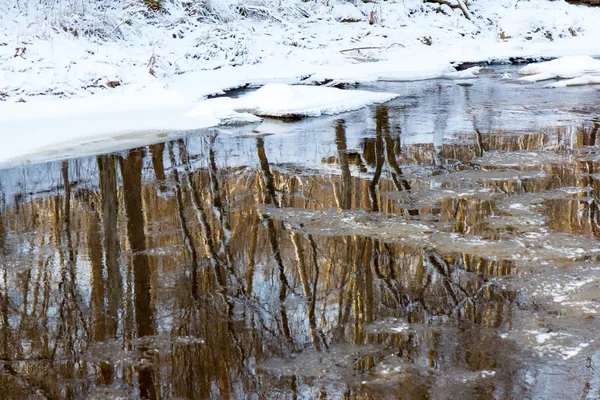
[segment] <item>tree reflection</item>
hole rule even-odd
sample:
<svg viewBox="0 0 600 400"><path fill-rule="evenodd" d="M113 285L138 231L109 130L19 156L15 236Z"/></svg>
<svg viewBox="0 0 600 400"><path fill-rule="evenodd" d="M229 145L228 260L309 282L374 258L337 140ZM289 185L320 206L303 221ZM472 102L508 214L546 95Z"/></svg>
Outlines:
<svg viewBox="0 0 600 400"><path fill-rule="evenodd" d="M137 333L139 338L156 334L151 292L150 265L146 249L145 222L143 213L142 194L142 182L141 178L143 165L144 151L138 149L129 151L126 157L120 159L121 173L125 189L123 194L124 206L127 217L126 229L130 252L133 271L135 318ZM137 350L141 353L141 357L138 373L140 397L146 399L155 399L159 397L155 387L155 369L153 365L152 349L142 341Z"/></svg>
<svg viewBox="0 0 600 400"><path fill-rule="evenodd" d="M579 159L537 167L546 174L520 179L488 179L463 173L505 170L476 164L490 152L545 151L550 133L506 137L478 130L471 144L403 145L392 133L390 109L382 105L374 110L375 131L354 150L348 137L349 121L336 120L330 130L335 171L307 171L277 161L269 137L246 140L248 166L228 166L216 133L193 141L181 140L113 155L28 168L47 169L48 187L10 195L4 192L0 210L0 334L2 358L6 371L0 378L0 388L27 394L40 393L47 398L127 397L132 398L235 398L239 397L324 398L435 398L443 395L512 398L528 395L518 384L520 369L514 343L500 340L498 331L512 328L515 293L493 284L492 279L512 272L518 266L510 257L474 246L467 238L496 243L513 239L520 228L529 233L540 227L520 226L499 204L501 200L568 187L586 189L569 197L552 197L532 203L546 230L598 238L598 160L594 152L598 126L582 127L573 138ZM357 167L351 160L355 152L365 163ZM481 371L498 371L493 377L480 378ZM554 139L564 142L566 135L559 131ZM459 237L464 242L445 243Z"/></svg>
<svg viewBox="0 0 600 400"><path fill-rule="evenodd" d="M122 294L122 278L119 261L120 250L120 246L118 234L118 221L119 205L117 187L117 178L116 161L114 155L105 155L97 157L97 162L99 174L102 220L102 226L104 258L106 266L106 295L107 299L106 303L107 309L106 333L107 337L115 337L117 333L118 315L121 306Z"/></svg>

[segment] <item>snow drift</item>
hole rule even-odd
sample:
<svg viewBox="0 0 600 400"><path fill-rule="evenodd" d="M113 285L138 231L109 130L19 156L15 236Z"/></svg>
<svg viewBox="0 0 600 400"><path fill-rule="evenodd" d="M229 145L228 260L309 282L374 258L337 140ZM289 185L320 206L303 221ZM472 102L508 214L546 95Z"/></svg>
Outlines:
<svg viewBox="0 0 600 400"><path fill-rule="evenodd" d="M588 75L597 77L595 78L588 78L586 83L582 80L572 82L573 85L582 84L597 83L596 78L600 78L600 61L588 56L566 56L555 60L539 63L527 65L519 70L519 74L526 75L518 79L522 81L534 82L558 78L563 78L568 79L579 78ZM559 86L570 86L568 85L556 85Z"/></svg>
<svg viewBox="0 0 600 400"><path fill-rule="evenodd" d="M231 111L249 113L265 117L296 117L301 116L316 117L322 115L330 115L358 109L374 103L380 103L388 101L400 95L392 93L381 93L358 90L344 90L328 87L297 86L275 83L271 83L254 92L238 98L217 98L204 101L200 103L185 115L189 117L211 115L233 115Z"/></svg>

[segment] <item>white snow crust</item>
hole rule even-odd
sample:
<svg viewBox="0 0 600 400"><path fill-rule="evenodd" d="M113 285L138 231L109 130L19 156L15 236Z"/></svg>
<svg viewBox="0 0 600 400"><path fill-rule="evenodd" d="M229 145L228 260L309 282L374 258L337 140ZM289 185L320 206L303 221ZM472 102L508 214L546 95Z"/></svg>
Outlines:
<svg viewBox="0 0 600 400"><path fill-rule="evenodd" d="M522 80L532 82L540 81L557 78L570 78L568 79L579 78L588 75L593 75L593 77L584 80L574 81L569 84L560 85L560 87L565 86L595 83L595 79L600 77L600 61L588 56L566 56L555 60L540 63L530 64L520 69L518 74L527 75L519 79ZM577 83L585 81L587 83Z"/></svg>
<svg viewBox="0 0 600 400"><path fill-rule="evenodd" d="M571 5L562 0L472 0L468 2L472 20L466 19L460 10L420 0L394 0L363 3L338 0L304 2L300 0L206 0L194 2L163 0L164 12L149 12L140 1L78 0L0 0L0 100L0 114L5 102L36 101L38 97L69 98L120 90L111 88L116 83L140 90L157 83L166 88L183 88L196 99L244 85L258 86L271 82L293 83L306 82L356 83L378 80L407 80L435 78L455 71L450 63L508 59L512 57L534 58L600 54L600 8Z"/></svg>
<svg viewBox="0 0 600 400"><path fill-rule="evenodd" d="M266 85L254 92L238 98L216 98L207 100L200 103L185 115L190 116L220 115L222 113L231 114L230 110L251 113L259 116L278 117L310 116L331 115L359 109L370 104L386 102L399 96L400 94L371 92L360 90L343 90L329 87L297 86L275 83Z"/></svg>

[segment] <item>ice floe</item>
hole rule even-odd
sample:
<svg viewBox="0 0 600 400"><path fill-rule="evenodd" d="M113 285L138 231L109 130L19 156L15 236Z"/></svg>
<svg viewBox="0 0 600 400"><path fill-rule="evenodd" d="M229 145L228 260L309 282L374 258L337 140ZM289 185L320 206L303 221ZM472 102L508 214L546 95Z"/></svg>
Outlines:
<svg viewBox="0 0 600 400"><path fill-rule="evenodd" d="M600 61L588 56L566 56L554 60L540 63L530 64L520 69L518 74L526 75L518 79L522 81L535 82L558 78L568 79L571 81L561 82L551 86L556 87L573 86L600 82Z"/></svg>
<svg viewBox="0 0 600 400"><path fill-rule="evenodd" d="M260 116L277 117L285 117L330 115L358 109L374 103L386 102L400 95L392 93L373 92L358 90L343 90L329 87L295 86L278 83L272 83L264 86L258 90L238 98L219 98L206 100L201 102L189 112L184 115L189 116L200 116L215 113L246 112Z"/></svg>

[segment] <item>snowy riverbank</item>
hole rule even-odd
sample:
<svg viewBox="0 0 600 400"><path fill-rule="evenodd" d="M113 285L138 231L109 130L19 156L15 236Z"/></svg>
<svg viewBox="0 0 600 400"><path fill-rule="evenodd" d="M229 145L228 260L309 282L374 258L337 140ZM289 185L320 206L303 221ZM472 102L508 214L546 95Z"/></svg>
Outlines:
<svg viewBox="0 0 600 400"><path fill-rule="evenodd" d="M159 86L179 91L196 99L233 87L277 81L289 83L360 82L382 79L424 79L447 73L451 62L501 60L513 57L553 57L565 55L600 55L599 8L570 5L563 1L533 0L473 0L468 3L473 20L467 20L459 9L415 0L352 4L339 0L313 2L261 0L246 1L218 0L196 2L196 6L184 7L182 2L164 1L165 12L148 13L141 4L122 1L115 2L82 0L78 2L60 0L46 4L30 1L0 0L0 96L6 101L35 101L44 95L61 98L80 96L102 92L122 92L127 85L136 89Z"/></svg>

